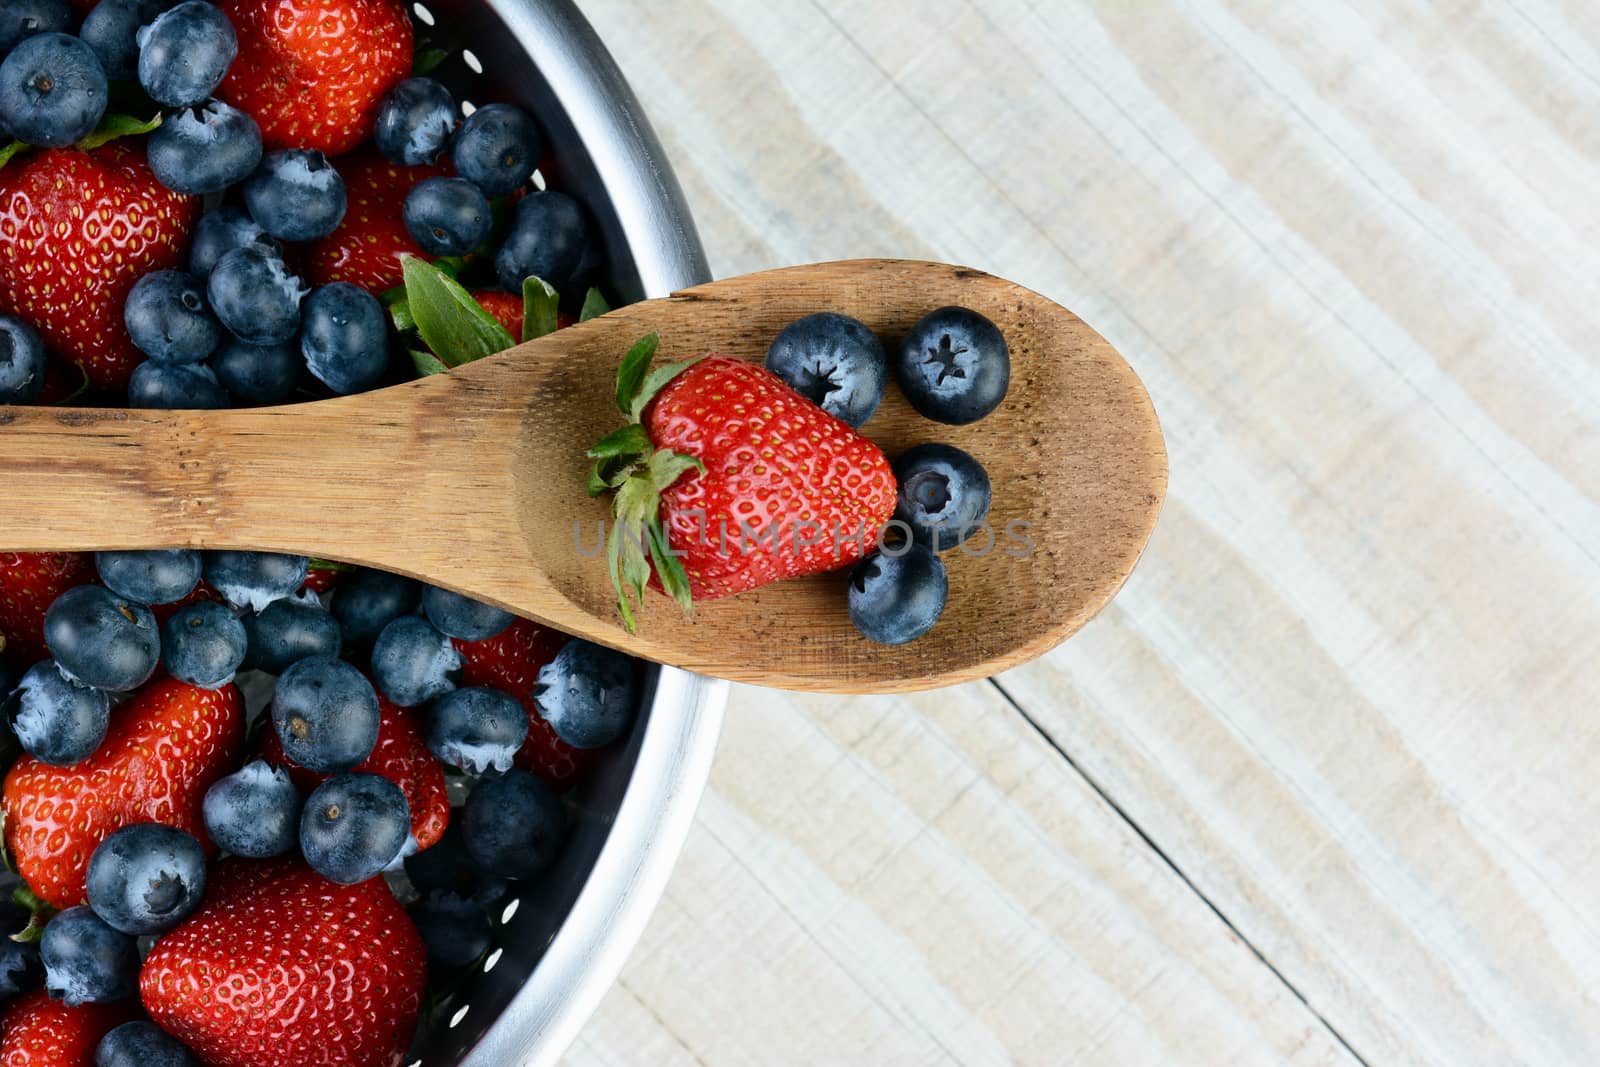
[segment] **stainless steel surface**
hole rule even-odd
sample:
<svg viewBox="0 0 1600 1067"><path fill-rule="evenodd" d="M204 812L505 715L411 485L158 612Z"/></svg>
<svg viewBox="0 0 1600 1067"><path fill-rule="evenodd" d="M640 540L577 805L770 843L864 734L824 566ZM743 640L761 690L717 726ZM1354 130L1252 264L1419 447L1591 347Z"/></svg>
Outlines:
<svg viewBox="0 0 1600 1067"><path fill-rule="evenodd" d="M576 793L574 834L553 872L517 895L514 910L497 929L497 949L472 976L419 1047L422 1064L498 1067L555 1063L619 972L665 885L707 779L727 692L727 684L651 666L639 718L631 735ZM536 115L550 140L540 172L549 186L574 194L588 206L605 238L604 288L626 300L662 295L710 276L681 193L637 101L592 29L567 0L430 0L415 10L420 44L443 48L451 55L435 73L468 102L515 101Z"/></svg>

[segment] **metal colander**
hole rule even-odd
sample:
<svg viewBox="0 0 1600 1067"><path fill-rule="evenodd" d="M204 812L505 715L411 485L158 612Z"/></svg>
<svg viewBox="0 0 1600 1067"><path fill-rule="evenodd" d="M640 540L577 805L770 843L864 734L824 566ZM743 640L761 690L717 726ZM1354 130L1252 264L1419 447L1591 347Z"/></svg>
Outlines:
<svg viewBox="0 0 1600 1067"><path fill-rule="evenodd" d="M561 1055L615 978L665 885L707 777L726 697L727 685L672 669L650 668L635 728L576 792L574 830L554 870L532 884L515 884L496 921L495 946L418 1042L416 1064L483 1067L552 1063ZM567 0L425 0L412 6L419 47L440 48L449 56L432 74L468 103L516 102L538 118L548 145L535 182L573 194L589 208L603 235L606 263L602 287L614 303L656 296L709 278L708 268L680 190L637 100L592 29Z"/></svg>

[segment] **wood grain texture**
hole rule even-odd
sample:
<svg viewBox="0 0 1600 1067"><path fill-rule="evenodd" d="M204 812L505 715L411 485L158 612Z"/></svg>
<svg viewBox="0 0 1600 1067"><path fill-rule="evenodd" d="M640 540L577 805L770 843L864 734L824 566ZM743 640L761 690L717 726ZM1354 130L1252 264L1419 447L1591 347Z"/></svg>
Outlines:
<svg viewBox="0 0 1600 1067"><path fill-rule="evenodd" d="M906 255L963 262L1013 278L1074 308L1132 362L1161 411L1172 462L1168 504L1140 568L1108 611L1055 653L999 682L1072 764L939 843L937 864L871 847L885 816L859 798L887 789L906 806L951 804L965 778L893 777L915 747L882 702L737 696L697 837L638 956L570 1059L572 1063L1026 1062L1054 1040L1053 1063L1223 1063L1297 1055L1280 1041L1295 1018L1368 1064L1591 1064L1600 1061L1600 793L1600 659L1600 358L1600 200L1600 8L1560 1L1424 4L1395 0L1289 5L1252 0L933 0L920 4L585 1L667 142L719 274L842 255ZM1036 927L929 984L916 979L974 926L1048 914L1053 899L1118 900L1155 847L1170 863L1165 975L1195 981L1140 1007L1137 972L1110 979L1130 1003L1110 1004L1088 969L1051 972L1058 1010L952 1011L950 988L1013 991L1017 958L1043 959L1058 945ZM1005 824L1071 810L1081 835L1141 831L1084 882L1039 874L1046 844L1006 859L982 890L963 880ZM1195 975L1193 961L1234 935L1195 919L1182 900L1212 906L1261 957L1251 964L1291 995L1194 1020L1186 1005L1245 976ZM796 787L797 738L832 732L858 741ZM1136 1029L1150 1045L1110 1049L1078 1043L1101 1027ZM1116 926L1073 946L1074 960L1118 959ZM970 794L1010 785L997 751L975 764ZM841 918L876 905L898 936L870 937ZM890 906L847 873L857 860L900 891ZM986 719L1022 713L965 692L946 698ZM1115 804L1097 814L1070 799L1087 782ZM1055 846L1080 861L1094 850L1077 835ZM1150 1049L1179 1028L1194 1041ZM1218 1054L1219 1032L1245 1050Z"/></svg>
<svg viewBox="0 0 1600 1067"><path fill-rule="evenodd" d="M1255 959L992 689L979 686L866 702L767 692L729 722L711 791L702 804L697 831L623 980L568 1058L575 1064L1019 1064L1049 1067L1070 1062L1352 1065L1356 1062Z"/></svg>
<svg viewBox="0 0 1600 1067"><path fill-rule="evenodd" d="M123 411L28 408L0 409L0 550L26 551L193 547L295 552L403 573L457 590L565 631L700 673L774 686L844 692L907 691L978 678L1035 658L1080 628L1121 588L1149 537L1165 490L1166 460L1156 417L1138 377L1107 343L1066 309L1003 279L945 264L880 259L818 264L729 278L623 308L444 374L352 397L248 411ZM660 333L659 364L690 360L711 351L759 362L781 327L815 310L832 309L858 318L892 345L933 309L950 303L977 310L1001 327L1010 350L1011 386L1000 409L971 426L942 427L918 415L894 389L864 431L892 457L935 436L986 460L996 497L982 533L950 554L950 606L933 630L915 643L889 648L862 638L847 616L844 578L839 572L782 582L743 595L700 602L689 620L667 596L648 596L635 635L623 630L602 547L610 502L587 497L588 447L623 424L615 404L615 365L639 336ZM704 535L730 553L744 552L744 531L709 528ZM853 536L816 529L816 539Z"/></svg>

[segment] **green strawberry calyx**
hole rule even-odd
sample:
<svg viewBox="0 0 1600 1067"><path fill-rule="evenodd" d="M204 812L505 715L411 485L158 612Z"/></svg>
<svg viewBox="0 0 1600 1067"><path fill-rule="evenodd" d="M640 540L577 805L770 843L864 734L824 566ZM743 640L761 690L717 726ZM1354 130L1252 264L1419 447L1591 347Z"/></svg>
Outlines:
<svg viewBox="0 0 1600 1067"><path fill-rule="evenodd" d="M125 114L109 113L102 117L95 129L78 142L75 147L81 150L89 150L123 137L147 134L161 125L163 118L159 111L152 119L143 119ZM19 140L0 145L0 168L4 166L20 153L31 147Z"/></svg>
<svg viewBox="0 0 1600 1067"><path fill-rule="evenodd" d="M398 332L404 338L415 368L421 376L440 373L516 346L518 340L486 310L457 278L466 264L463 260L446 257L432 262L410 255L402 257L403 284L384 293L381 298ZM520 340L531 341L558 329L559 294L551 285L532 275L524 280L522 290L524 309ZM579 319L580 323L611 309L598 289L589 289Z"/></svg>
<svg viewBox="0 0 1600 1067"><path fill-rule="evenodd" d="M652 569L663 590L680 604L687 616L693 609L687 573L672 550L659 513L662 492L690 471L705 472L699 458L655 447L641 421L645 409L658 392L699 359L650 367L660 342L658 335L651 332L631 347L619 366L615 395L617 408L630 422L605 436L585 453L595 461L588 474L587 489L591 498L613 491L611 527L605 540L608 568L625 628L631 633L637 630L633 602L641 603Z"/></svg>

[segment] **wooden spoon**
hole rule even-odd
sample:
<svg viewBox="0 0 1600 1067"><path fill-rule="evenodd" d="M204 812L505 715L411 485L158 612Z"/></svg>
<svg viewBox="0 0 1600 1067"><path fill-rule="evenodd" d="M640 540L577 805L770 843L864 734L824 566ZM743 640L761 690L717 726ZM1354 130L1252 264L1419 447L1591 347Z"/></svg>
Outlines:
<svg viewBox="0 0 1600 1067"><path fill-rule="evenodd" d="M795 267L722 280L630 306L443 374L366 394L275 408L218 412L0 407L0 550L35 551L189 547L290 551L419 577L638 656L716 676L783 688L847 692L909 692L986 676L1040 655L1074 633L1110 600L1131 572L1153 528L1166 486L1166 455L1156 416L1138 377L1109 344L1068 310L1015 284L969 269L921 261L862 260ZM972 425L951 428L919 416L893 386L864 431L892 457L918 443L947 441L977 456L993 480L992 549L983 534L944 555L951 581L948 608L931 633L903 647L875 645L857 634L846 614L846 577L833 574L780 582L739 596L698 603L690 620L667 597L651 592L634 636L622 629L596 530L609 511L585 494L586 447L622 423L611 398L619 356L652 329L661 335L660 363L715 351L759 361L779 329L802 315L827 309L858 317L893 347L918 317L948 303L976 309L1002 328L1012 353L1011 391L995 413Z"/></svg>

